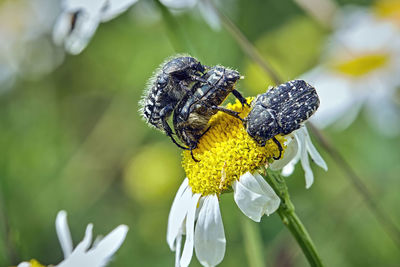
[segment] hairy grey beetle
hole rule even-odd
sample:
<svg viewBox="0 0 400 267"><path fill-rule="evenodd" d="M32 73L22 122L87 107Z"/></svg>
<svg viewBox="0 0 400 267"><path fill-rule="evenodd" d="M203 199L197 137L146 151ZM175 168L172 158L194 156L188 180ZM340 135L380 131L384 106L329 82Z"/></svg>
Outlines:
<svg viewBox="0 0 400 267"><path fill-rule="evenodd" d="M245 99L234 87L236 83L241 77L239 72L220 66L215 66L208 71L204 77L207 81L197 83L193 86L191 91L184 96L175 108L173 118L173 123L176 135L182 143L186 145L188 150L192 150L196 148L199 140L208 130L208 123L212 116L219 111L225 112L240 119L237 112L224 108L219 106L227 97L231 92L243 105L247 104Z"/></svg>
<svg viewBox="0 0 400 267"><path fill-rule="evenodd" d="M175 140L172 135L173 133L167 121L178 103L190 89L191 84L197 81L205 81L202 77L206 69L197 59L189 56L179 56L168 60L161 65L149 82L148 88L145 93L140 102L141 107L140 111L146 122L158 129L166 133L172 140L176 144L181 147Z"/></svg>
<svg viewBox="0 0 400 267"><path fill-rule="evenodd" d="M280 152L279 157L273 159L278 159L281 157L282 147L278 140L274 136L279 134L286 135L301 127L301 123L305 121L312 116L319 106L320 101L315 88L310 85L306 82L302 80L293 80L270 89L266 93L258 95L256 99L252 103L252 108L248 116L244 119L244 123L247 133L257 142L262 146L265 146L267 140L272 139L278 145Z"/></svg>

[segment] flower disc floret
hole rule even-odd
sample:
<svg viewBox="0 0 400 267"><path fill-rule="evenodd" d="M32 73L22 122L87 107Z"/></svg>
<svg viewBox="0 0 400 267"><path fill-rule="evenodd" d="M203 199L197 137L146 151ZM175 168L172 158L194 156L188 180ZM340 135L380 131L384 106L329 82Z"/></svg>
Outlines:
<svg viewBox="0 0 400 267"><path fill-rule="evenodd" d="M233 181L238 180L240 176L247 172L251 172L264 165L279 155L279 148L272 140L268 140L264 147L259 145L248 135L242 122L236 118L223 112L219 112L210 119L210 128L204 136L200 140L197 147L193 152L194 157L200 162L193 161L190 151L183 151L182 165L189 180L189 184L193 193L199 193L203 195L217 194L218 195L231 188ZM228 104L225 108L239 112L239 116L243 118L250 112L250 108L246 106L244 108L238 101L234 104ZM285 139L283 136L277 135L277 139L283 146ZM248 103L251 103L252 98L247 98Z"/></svg>
<svg viewBox="0 0 400 267"><path fill-rule="evenodd" d="M387 19L391 20L399 25L400 25L400 1L396 0L379 0L381 1L376 1L373 8L374 8L375 12L380 18Z"/></svg>
<svg viewBox="0 0 400 267"><path fill-rule="evenodd" d="M363 55L339 62L334 65L334 68L341 73L351 76L356 77L362 76L381 68L387 65L390 59L390 55L383 53L371 53Z"/></svg>

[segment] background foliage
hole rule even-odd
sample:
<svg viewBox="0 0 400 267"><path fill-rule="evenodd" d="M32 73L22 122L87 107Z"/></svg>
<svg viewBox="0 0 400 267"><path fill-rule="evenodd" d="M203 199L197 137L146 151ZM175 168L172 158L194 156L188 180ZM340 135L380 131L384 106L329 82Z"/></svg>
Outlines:
<svg viewBox="0 0 400 267"><path fill-rule="evenodd" d="M163 135L146 126L138 113L138 103L147 80L153 71L164 58L175 53L166 25L155 4L153 20L145 20L143 13L148 7L139 2L122 16L101 26L86 50L78 56L67 56L63 64L50 74L39 79L19 79L13 88L0 94L0 231L0 266L8 266L33 257L46 264L59 262L63 256L55 233L54 222L56 214L61 208L67 210L74 242L81 240L87 223L94 222L95 234L106 234L119 224L124 223L131 227L127 238L110 266L173 266L174 254L170 252L165 240L168 212L176 191L184 176L180 163L180 150ZM310 190L305 189L302 169L298 168L288 182L294 203L311 234L327 266L396 266L399 262L399 249L387 235L352 187L340 168L322 151L329 167L328 173L315 167L316 182ZM308 16L292 1L239 1L227 1L226 12L272 64L284 79L292 79L309 69L317 63L323 41L329 32ZM324 131L368 185L376 197L376 201L398 222L400 217L398 189L400 185L400 138L386 139L374 132L361 118L344 132ZM208 65L220 64L236 68L247 78L239 83L239 89L247 96L264 92L271 80L248 58L225 30L214 32L203 22L196 10L174 16L194 51L187 51ZM296 243L281 223L277 215L263 218L259 227L264 241L265 266L308 266ZM249 261L245 252L241 220L245 219L228 194L221 197L221 207L227 239L227 247L225 259L220 266L247 266ZM370 1L350 1L340 0L340 4L355 3L369 5ZM200 266L194 257L191 266Z"/></svg>

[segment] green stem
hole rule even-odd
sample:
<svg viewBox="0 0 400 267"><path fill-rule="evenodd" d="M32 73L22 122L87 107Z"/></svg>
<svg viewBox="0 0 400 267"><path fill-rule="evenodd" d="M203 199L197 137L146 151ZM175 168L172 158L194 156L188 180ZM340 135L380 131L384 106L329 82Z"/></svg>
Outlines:
<svg viewBox="0 0 400 267"><path fill-rule="evenodd" d="M309 234L299 218L296 214L294 206L290 199L289 193L284 179L279 173L269 171L263 175L266 180L280 198L281 202L280 206L277 212L285 226L289 229L292 234L301 248L311 266L322 267L323 265L319 256L317 252L314 244Z"/></svg>
<svg viewBox="0 0 400 267"><path fill-rule="evenodd" d="M241 222L244 242L245 251L247 255L248 261L248 266L259 267L264 267L263 247L261 237L259 226L258 224L250 220L246 217L242 216Z"/></svg>

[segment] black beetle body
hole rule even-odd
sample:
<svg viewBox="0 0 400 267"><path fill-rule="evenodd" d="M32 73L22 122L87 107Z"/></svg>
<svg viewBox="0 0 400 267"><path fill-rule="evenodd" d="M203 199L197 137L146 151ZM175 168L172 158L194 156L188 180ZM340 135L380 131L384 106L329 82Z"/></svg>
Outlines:
<svg viewBox="0 0 400 267"><path fill-rule="evenodd" d="M196 83L190 92L185 95L174 110L173 121L174 128L177 136L181 141L184 144L191 150L197 147L198 142L201 137L208 129L208 123L212 116L219 111L225 112L240 119L237 112L229 110L219 106L227 97L232 92L240 101L243 105L247 102L238 91L234 87L236 83L241 77L238 72L221 66L215 66L208 71L204 77L207 81L203 83Z"/></svg>
<svg viewBox="0 0 400 267"><path fill-rule="evenodd" d="M301 127L302 123L314 114L320 103L317 93L314 87L302 80L293 80L270 89L266 93L258 95L256 99L252 103L252 109L244 121L247 133L257 142L263 147L269 139L274 139L282 151L281 144L273 137L278 134L287 135Z"/></svg>
<svg viewBox="0 0 400 267"><path fill-rule="evenodd" d="M190 89L191 84L196 81L202 81L202 77L205 71L206 67L201 64L197 59L189 56L178 56L166 61L166 63L163 63L150 80L148 88L141 100L141 112L146 122L158 129L165 132L168 135L172 137L173 132L167 122L168 119L177 104Z"/></svg>

